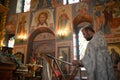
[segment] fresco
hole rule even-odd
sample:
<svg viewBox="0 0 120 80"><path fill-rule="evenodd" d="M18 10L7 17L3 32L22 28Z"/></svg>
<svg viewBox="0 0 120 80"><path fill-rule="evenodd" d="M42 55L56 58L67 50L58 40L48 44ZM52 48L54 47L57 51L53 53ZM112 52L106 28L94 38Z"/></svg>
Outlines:
<svg viewBox="0 0 120 80"><path fill-rule="evenodd" d="M101 30L105 33L105 36L108 43L112 43L118 41L120 41L120 37L119 39L120 35L120 2L118 1L111 1L107 2L107 3L103 5L99 5L95 6L94 11L94 19L95 17L94 21L95 19L96 30L100 29Z"/></svg>
<svg viewBox="0 0 120 80"><path fill-rule="evenodd" d="M89 9L89 5L87 3L83 2L75 4L73 4L73 26L76 27L80 24L84 23L82 22L89 23L93 24L93 14L92 16L93 12L92 14L92 9Z"/></svg>

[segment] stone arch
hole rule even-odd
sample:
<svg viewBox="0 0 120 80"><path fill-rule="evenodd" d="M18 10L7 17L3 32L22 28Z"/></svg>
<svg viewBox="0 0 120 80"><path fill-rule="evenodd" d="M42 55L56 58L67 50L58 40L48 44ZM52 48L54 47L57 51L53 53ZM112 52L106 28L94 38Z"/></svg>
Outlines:
<svg viewBox="0 0 120 80"><path fill-rule="evenodd" d="M48 28L45 27L41 27L33 31L30 35L28 39L28 44L27 44L27 56L26 56L26 63L29 63L30 62L30 56L32 56L32 53L34 49L33 48L36 37L44 33L47 33L53 35L54 39L51 39L51 41L53 44L55 44L55 35L54 32ZM53 45L55 49L55 45ZM54 55L55 53L53 54ZM40 39L39 39L40 40ZM48 40L49 41L49 40ZM48 42L49 43L49 42Z"/></svg>

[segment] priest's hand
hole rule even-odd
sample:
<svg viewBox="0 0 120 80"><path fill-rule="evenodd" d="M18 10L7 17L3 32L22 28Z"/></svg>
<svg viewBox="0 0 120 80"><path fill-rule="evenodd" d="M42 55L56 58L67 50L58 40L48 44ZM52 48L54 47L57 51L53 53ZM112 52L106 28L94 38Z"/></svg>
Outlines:
<svg viewBox="0 0 120 80"><path fill-rule="evenodd" d="M73 60L72 65L75 66L81 66L82 65L81 61L77 60Z"/></svg>

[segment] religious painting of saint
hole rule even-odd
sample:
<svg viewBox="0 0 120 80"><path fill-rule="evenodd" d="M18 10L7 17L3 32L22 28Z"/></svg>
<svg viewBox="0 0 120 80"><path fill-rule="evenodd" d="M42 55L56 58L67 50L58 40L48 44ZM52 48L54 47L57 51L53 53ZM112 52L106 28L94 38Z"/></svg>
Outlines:
<svg viewBox="0 0 120 80"><path fill-rule="evenodd" d="M58 35L56 36L58 41L59 40L61 39L59 35L60 34L62 35L63 33L65 37L66 36L64 39L71 39L72 27L72 6L71 5L67 5L65 6L61 6L57 7L56 12L56 32Z"/></svg>
<svg viewBox="0 0 120 80"><path fill-rule="evenodd" d="M53 13L54 10L52 9L43 9L45 10L40 10L32 13L32 17L33 15L32 20L30 31L31 32L41 27L46 27L51 29L54 30L54 26Z"/></svg>
<svg viewBox="0 0 120 80"><path fill-rule="evenodd" d="M40 27L44 26L48 26L47 20L48 18L48 14L46 12L42 12L38 15L38 19L37 17L38 21L38 22L37 26Z"/></svg>
<svg viewBox="0 0 120 80"><path fill-rule="evenodd" d="M23 39L26 38L26 40L29 32L29 26L30 14L31 13L27 12L25 13L18 14L18 21L17 25L16 34L15 35L17 40L15 41L18 43L19 43L19 39L22 38L20 37L24 35Z"/></svg>
<svg viewBox="0 0 120 80"><path fill-rule="evenodd" d="M40 4L39 2L39 8L43 8L52 7L52 0L39 0Z"/></svg>
<svg viewBox="0 0 120 80"><path fill-rule="evenodd" d="M60 59L61 60L69 63L70 61L70 47L69 46L65 46L63 47L58 47L58 57L57 55L58 59ZM70 65L63 62L59 62L59 65L61 69L64 74L68 74L70 69Z"/></svg>
<svg viewBox="0 0 120 80"><path fill-rule="evenodd" d="M26 22L25 17L26 19L26 16L22 16L22 17L18 25L17 31L17 35L19 35L25 33L26 33L25 26Z"/></svg>
<svg viewBox="0 0 120 80"><path fill-rule="evenodd" d="M51 4L52 2L52 7L57 7L63 5L63 0L52 0Z"/></svg>
<svg viewBox="0 0 120 80"><path fill-rule="evenodd" d="M71 26L70 20L67 14L65 13L64 13L60 15L58 21L58 25L57 30L69 29L68 30L68 31L72 30L70 29L71 27L69 26ZM69 27L70 27L70 28L69 28Z"/></svg>
<svg viewBox="0 0 120 80"><path fill-rule="evenodd" d="M17 23L16 21L18 21L18 15L17 14L15 15L11 15L8 20L6 25L6 29L8 33L13 34L15 34Z"/></svg>
<svg viewBox="0 0 120 80"><path fill-rule="evenodd" d="M37 10L39 6L39 0L31 0L31 3L30 10L33 11Z"/></svg>
<svg viewBox="0 0 120 80"><path fill-rule="evenodd" d="M111 57L112 61L114 65L117 65L120 60L120 43L110 43L109 42L108 47Z"/></svg>
<svg viewBox="0 0 120 80"><path fill-rule="evenodd" d="M31 0L31 4L30 9L32 11L34 11L38 9L43 8L52 7L52 0Z"/></svg>

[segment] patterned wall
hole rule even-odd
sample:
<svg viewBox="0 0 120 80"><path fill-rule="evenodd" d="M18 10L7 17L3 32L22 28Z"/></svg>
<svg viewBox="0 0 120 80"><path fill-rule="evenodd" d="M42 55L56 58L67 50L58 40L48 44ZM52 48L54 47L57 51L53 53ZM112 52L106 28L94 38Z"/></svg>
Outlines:
<svg viewBox="0 0 120 80"><path fill-rule="evenodd" d="M74 28L78 26L81 22L89 22L93 24L94 24L94 28L97 32L97 30L101 30L104 31L105 35L105 37L108 43L111 43L120 42L120 20L119 22L120 16L120 11L119 6L120 8L120 2L118 1L110 1L108 0L106 3L104 0L100 1L96 1L90 0L86 2L85 1L78 3L67 5L62 5L61 7L61 2L56 2L55 4L51 3L49 3L45 2L44 1L48 1L49 2L49 0L44 0L43 2L39 4L40 0L32 0L32 1L36 1L35 5L33 5L33 2L30 3L34 6L32 6L31 7L31 11L29 12L30 14L30 18L29 20L26 16L26 20L28 25L25 26L26 29L28 29L28 37L33 34L35 30L41 29L39 28L38 28L39 14L44 12L45 14L46 12L48 19L47 17L47 21L46 19L47 26L43 25L42 27L45 27L53 31L55 38L56 42L55 43L63 42L63 43L67 41L68 41L72 42L73 38L73 36ZM59 38L57 34L56 35L57 30L59 30L61 25L62 25L61 18L59 18L63 16L63 15L65 16L67 21L65 21L65 22L70 25L68 26L70 34L66 37L63 39ZM42 42L42 38L40 38L40 42L34 42L34 44L40 43L38 44L46 46L44 43L44 39ZM23 14L27 14L25 15L29 16L29 14L23 13L20 13L15 15L23 16L21 15ZM49 41L45 43L49 44L48 46L52 45L52 42L51 45ZM19 21L15 23L20 23L20 20L17 20ZM56 45L54 44L54 46L58 47L59 45ZM70 47L74 46L71 43ZM47 4L43 6L43 3L45 4ZM63 46L61 45L60 45L61 48ZM51 1L55 1L57 0L53 0ZM23 43L26 44L27 46L27 43ZM54 5L57 4L58 3L58 5ZM40 47L39 47L39 48L43 49ZM69 53L72 54L72 53L73 52ZM17 25L16 28L17 30ZM42 34L39 36L40 37ZM41 7L42 5L43 7ZM65 28L65 25L64 26ZM34 46L35 48L35 45Z"/></svg>

